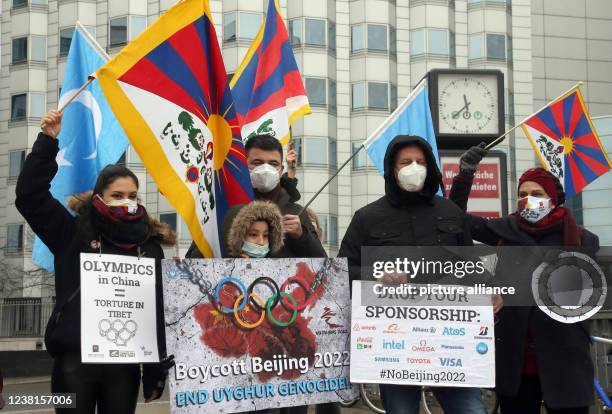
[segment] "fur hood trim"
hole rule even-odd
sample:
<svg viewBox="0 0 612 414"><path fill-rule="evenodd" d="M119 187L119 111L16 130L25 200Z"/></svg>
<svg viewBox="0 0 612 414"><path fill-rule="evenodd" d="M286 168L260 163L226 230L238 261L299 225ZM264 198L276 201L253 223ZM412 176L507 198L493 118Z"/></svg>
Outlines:
<svg viewBox="0 0 612 414"><path fill-rule="evenodd" d="M232 221L227 240L227 249L230 257L240 257L243 243L250 227L255 221L267 221L269 228L269 235L270 255L277 252L283 247L282 216L280 210L275 204L265 201L255 201L241 207L240 210Z"/></svg>
<svg viewBox="0 0 612 414"><path fill-rule="evenodd" d="M168 224L160 222L159 220L153 217L149 216L149 226L151 230L151 234L155 236L160 236L160 244L171 246L176 244L176 233L172 230ZM80 215L88 208L94 191L88 191L86 192L73 195L68 198L68 208Z"/></svg>

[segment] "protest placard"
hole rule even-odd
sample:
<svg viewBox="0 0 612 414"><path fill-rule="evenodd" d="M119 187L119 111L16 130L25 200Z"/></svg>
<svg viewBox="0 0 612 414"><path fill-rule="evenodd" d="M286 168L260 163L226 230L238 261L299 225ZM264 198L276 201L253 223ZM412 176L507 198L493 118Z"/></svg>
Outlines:
<svg viewBox="0 0 612 414"><path fill-rule="evenodd" d="M165 317L168 353L175 355L176 365L169 375L171 409L173 413L189 413L202 412L232 413L269 408L295 406L352 399L357 395L349 381L349 328L350 322L349 285L346 259L317 259L212 259L163 261Z"/></svg>
<svg viewBox="0 0 612 414"><path fill-rule="evenodd" d="M140 258L131 256L81 253L81 348L82 362L107 363L124 363L159 362L157 340L155 283L155 260L151 258Z"/></svg>

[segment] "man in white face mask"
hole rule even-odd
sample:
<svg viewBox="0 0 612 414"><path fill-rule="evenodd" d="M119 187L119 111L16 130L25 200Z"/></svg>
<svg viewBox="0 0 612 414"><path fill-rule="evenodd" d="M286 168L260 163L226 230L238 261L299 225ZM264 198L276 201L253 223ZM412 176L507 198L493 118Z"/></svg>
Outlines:
<svg viewBox="0 0 612 414"><path fill-rule="evenodd" d="M416 246L459 246L472 244L468 224L462 211L450 201L438 195L442 180L432 149L423 138L416 136L396 136L388 145L384 161L385 195L355 212L342 242L338 257L348 257L350 279L361 279L362 246L388 246L391 248L378 250L394 251L393 247ZM461 414L486 414L480 395L480 390L473 388L459 388L431 387L446 413ZM419 414L420 386L379 385L385 411L390 414ZM394 274L384 276L382 282L401 283L406 281L406 275ZM367 257L368 263L382 258ZM392 261L394 257L386 257L381 259Z"/></svg>

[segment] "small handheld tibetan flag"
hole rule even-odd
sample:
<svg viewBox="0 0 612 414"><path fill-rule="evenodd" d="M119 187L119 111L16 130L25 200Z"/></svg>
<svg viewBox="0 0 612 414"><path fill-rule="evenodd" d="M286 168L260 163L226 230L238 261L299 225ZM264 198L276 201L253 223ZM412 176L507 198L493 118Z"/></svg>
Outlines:
<svg viewBox="0 0 612 414"><path fill-rule="evenodd" d="M278 0L269 0L267 15L260 30L231 81L232 92L235 102L235 109L242 128L242 135L245 142L248 138L257 134L269 134L276 137L284 144L289 140L290 125L301 117L312 112L281 14Z"/></svg>
<svg viewBox="0 0 612 414"><path fill-rule="evenodd" d="M223 62L210 12L208 0L183 0L171 8L97 72L97 77L110 104L132 144L161 191L184 219L198 248L205 257L221 257L222 249L220 230L225 212L234 205L248 203L252 198L252 189L243 145Z"/></svg>
<svg viewBox="0 0 612 414"><path fill-rule="evenodd" d="M529 140L540 161L545 168L559 178L564 187L567 199L574 196L584 189L588 184L607 172L612 168L612 164L608 158L589 116L578 86L577 86L523 122L521 126Z"/></svg>

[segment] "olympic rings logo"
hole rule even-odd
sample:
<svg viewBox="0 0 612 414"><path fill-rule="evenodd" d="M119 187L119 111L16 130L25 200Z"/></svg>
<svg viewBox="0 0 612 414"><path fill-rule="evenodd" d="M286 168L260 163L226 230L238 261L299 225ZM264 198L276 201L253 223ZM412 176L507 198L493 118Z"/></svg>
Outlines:
<svg viewBox="0 0 612 414"><path fill-rule="evenodd" d="M130 339L134 337L138 327L136 322L132 320L125 321L125 323L118 319L111 322L108 318L100 320L98 325L100 336L105 337L110 341L119 346L125 346Z"/></svg>
<svg viewBox="0 0 612 414"><path fill-rule="evenodd" d="M279 327L287 327L294 323L297 317L297 314L303 310L309 305L311 296L307 281L301 277L297 276L293 276L289 278L279 287L277 283L272 279L264 276L256 279L247 287L239 280L233 277L227 277L218 282L214 290L214 297L220 311L225 314L233 314L234 318L239 325L247 329L253 329L261 325L267 316L270 323ZM240 293L236 298L231 308L226 306L221 303L220 296L221 288L228 285L233 285ZM286 288L292 284L297 284L305 293L305 299L300 305L291 294L286 292ZM274 317L272 311L280 303L286 310L291 312L291 315L287 321L280 321ZM260 314L258 319L254 322L247 321L239 314L248 306L253 309L258 310ZM272 289L273 294L265 301L257 294L253 292L254 288L259 284L263 284Z"/></svg>

